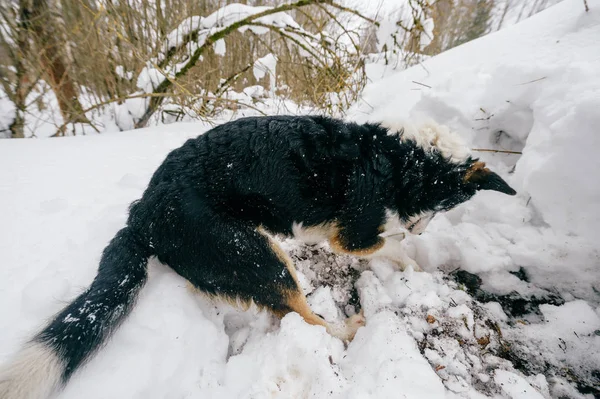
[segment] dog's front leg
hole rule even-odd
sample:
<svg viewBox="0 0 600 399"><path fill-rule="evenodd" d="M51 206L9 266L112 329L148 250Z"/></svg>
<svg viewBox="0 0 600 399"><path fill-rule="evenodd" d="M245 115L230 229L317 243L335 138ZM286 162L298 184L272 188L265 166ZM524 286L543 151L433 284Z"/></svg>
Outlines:
<svg viewBox="0 0 600 399"><path fill-rule="evenodd" d="M373 231L371 236L365 234L364 230L360 234L354 234L346 229L340 229L329 241L331 247L335 252L348 254L363 258L370 259L380 258L389 260L398 265L401 270L403 270L410 265L416 271L423 271L416 262L406 254L401 245L399 240L389 237L385 238L380 236L378 231Z"/></svg>
<svg viewBox="0 0 600 399"><path fill-rule="evenodd" d="M407 266L412 266L413 270L418 271L422 271L422 270L415 260L408 256L402 247L400 241L390 237L387 237L384 244L381 249L365 257L368 259L375 259L380 258L389 260L398 265L401 270L405 270Z"/></svg>

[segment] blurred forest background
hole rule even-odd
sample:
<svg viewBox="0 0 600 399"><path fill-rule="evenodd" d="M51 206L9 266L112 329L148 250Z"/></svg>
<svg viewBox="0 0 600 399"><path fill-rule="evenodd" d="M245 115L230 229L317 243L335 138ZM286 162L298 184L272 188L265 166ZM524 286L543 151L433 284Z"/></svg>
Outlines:
<svg viewBox="0 0 600 399"><path fill-rule="evenodd" d="M3 0L0 5L0 137L14 138L60 136L129 129L184 120L209 120L238 113L315 112L341 116L359 97L362 89L371 77L368 71L393 71L411 67L432 56L524 19L557 2L552 0L302 0L287 2L272 0L227 1L223 0Z"/></svg>

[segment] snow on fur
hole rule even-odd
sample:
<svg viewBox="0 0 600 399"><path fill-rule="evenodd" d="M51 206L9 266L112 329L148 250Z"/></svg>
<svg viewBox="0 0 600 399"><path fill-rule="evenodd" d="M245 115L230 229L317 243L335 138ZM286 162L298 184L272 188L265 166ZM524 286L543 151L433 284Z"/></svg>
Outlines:
<svg viewBox="0 0 600 399"><path fill-rule="evenodd" d="M427 151L438 151L445 157L450 159L454 162L459 163L463 162L471 155L471 151L467 146L463 138L457 133L452 131L446 126L441 125L430 119L419 123L412 120L400 121L384 120L381 125L388 128L392 134L399 133L402 140L411 140Z"/></svg>

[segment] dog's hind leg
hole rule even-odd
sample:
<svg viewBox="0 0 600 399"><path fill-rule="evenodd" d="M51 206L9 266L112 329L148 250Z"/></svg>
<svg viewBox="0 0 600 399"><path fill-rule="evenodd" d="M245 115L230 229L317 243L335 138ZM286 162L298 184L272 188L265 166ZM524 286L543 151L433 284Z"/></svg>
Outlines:
<svg viewBox="0 0 600 399"><path fill-rule="evenodd" d="M194 228L185 228L186 234L178 236L178 244L173 251L163 258L176 272L188 280L196 289L213 297L220 297L236 304L247 304L252 302L260 307L268 309L277 316L281 317L290 312L298 312L308 324L324 326L328 332L344 340L352 339L356 331L365 322L361 315L352 317L341 327L330 325L320 317L312 312L299 286L294 266L290 258L270 236L263 230L239 221L220 217L213 218L210 224L205 223Z"/></svg>
<svg viewBox="0 0 600 399"><path fill-rule="evenodd" d="M285 309L272 310L274 314L281 318L291 311L298 313L308 323L314 325L320 325L325 327L328 333L344 341L351 341L359 328L365 325L365 319L362 313L347 318L343 325L338 325L330 324L317 315L311 310L303 293L298 286L297 290L286 292Z"/></svg>
<svg viewBox="0 0 600 399"><path fill-rule="evenodd" d="M267 239L272 250L284 265L295 282L294 287L282 290L282 295L285 305L283 308L271 309L279 318L292 311L298 313L308 324L324 326L329 333L345 341L351 341L359 328L365 324L365 320L363 315L359 314L352 316L345 321L344 325L340 326L333 325L328 323L310 309L306 298L299 285L294 265L291 259L283 250L276 241L263 231L259 230Z"/></svg>

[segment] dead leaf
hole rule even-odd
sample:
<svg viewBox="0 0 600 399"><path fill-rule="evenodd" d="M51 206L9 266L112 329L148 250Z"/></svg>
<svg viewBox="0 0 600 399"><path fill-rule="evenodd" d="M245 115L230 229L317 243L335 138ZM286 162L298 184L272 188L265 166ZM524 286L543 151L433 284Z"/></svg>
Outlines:
<svg viewBox="0 0 600 399"><path fill-rule="evenodd" d="M478 344L483 347L487 346L490 342L490 336L488 335L477 339Z"/></svg>

